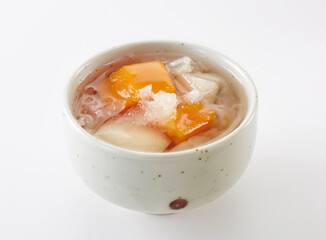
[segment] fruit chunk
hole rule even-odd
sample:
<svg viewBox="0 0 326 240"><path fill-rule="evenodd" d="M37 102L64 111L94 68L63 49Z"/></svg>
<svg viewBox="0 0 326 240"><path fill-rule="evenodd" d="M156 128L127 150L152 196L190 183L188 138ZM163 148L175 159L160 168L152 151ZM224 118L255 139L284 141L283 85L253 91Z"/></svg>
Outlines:
<svg viewBox="0 0 326 240"><path fill-rule="evenodd" d="M155 129L133 125L132 123L119 123L111 120L105 123L94 135L98 138L105 141L118 146L121 147L133 150L149 152L163 152L167 148L171 141L165 134Z"/></svg>
<svg viewBox="0 0 326 240"><path fill-rule="evenodd" d="M160 126L161 128L165 129L168 136L172 139L175 144L177 144L183 141L196 134L208 129L214 122L216 117L216 113L212 110L206 108L201 104L183 104L177 108L177 112L175 117L171 120Z"/></svg>
<svg viewBox="0 0 326 240"><path fill-rule="evenodd" d="M168 63L167 66L168 69L171 74L175 76L185 73L198 72L207 72L207 66L200 61L194 61L189 57L185 56Z"/></svg>
<svg viewBox="0 0 326 240"><path fill-rule="evenodd" d="M220 83L221 79L218 75L210 73L184 73L179 76L178 79L180 81L189 89L196 89L202 94L204 99L211 103L214 103L214 101L220 88Z"/></svg>
<svg viewBox="0 0 326 240"><path fill-rule="evenodd" d="M98 91L102 99L112 99L112 96L120 98L126 100L126 107L132 106L136 104L141 100L141 96L139 90L151 84L153 93L157 93L161 90L171 94L176 92L174 83L165 66L162 62L158 61L150 61L152 62L147 62L128 65L124 66L115 72L114 72L105 80L99 84Z"/></svg>
<svg viewBox="0 0 326 240"><path fill-rule="evenodd" d="M206 144L220 134L221 132L218 128L214 128L213 126L208 130L206 130L193 136L179 144L169 150L170 152L186 150L187 149L195 148L204 145L202 144Z"/></svg>

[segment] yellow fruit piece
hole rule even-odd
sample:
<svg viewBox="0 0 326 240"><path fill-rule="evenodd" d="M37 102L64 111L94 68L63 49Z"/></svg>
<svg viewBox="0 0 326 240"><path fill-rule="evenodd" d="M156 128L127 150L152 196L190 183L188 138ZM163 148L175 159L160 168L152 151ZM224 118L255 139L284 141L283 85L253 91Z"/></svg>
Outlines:
<svg viewBox="0 0 326 240"><path fill-rule="evenodd" d="M171 77L165 66L162 62L158 61L150 61L152 62L147 62L128 65L121 67L118 71L114 72L105 80L99 84L98 90L99 94L102 99L120 98L126 100L126 108L127 108L136 104L141 100L139 90L151 84L152 84L152 90L154 94L161 90L171 94L176 92L175 86Z"/></svg>
<svg viewBox="0 0 326 240"><path fill-rule="evenodd" d="M216 113L212 110L208 109L201 104L184 104L176 108L178 109L175 117L160 127L164 129L169 137L173 140L175 144L177 144L201 132L206 130L213 124L216 117Z"/></svg>

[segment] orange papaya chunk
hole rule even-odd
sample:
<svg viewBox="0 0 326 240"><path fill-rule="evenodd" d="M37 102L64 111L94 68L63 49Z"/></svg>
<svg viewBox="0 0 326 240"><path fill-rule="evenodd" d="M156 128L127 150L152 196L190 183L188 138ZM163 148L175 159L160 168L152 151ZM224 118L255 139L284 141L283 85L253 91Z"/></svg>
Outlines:
<svg viewBox="0 0 326 240"><path fill-rule="evenodd" d="M175 117L171 120L167 122L161 127L166 130L167 135L173 140L175 144L181 143L183 141L199 133L208 129L214 122L216 117L216 113L212 110L208 109L201 104L184 104L176 108L178 109Z"/></svg>
<svg viewBox="0 0 326 240"><path fill-rule="evenodd" d="M163 63L159 61L152 61L150 62L138 63L121 67L120 69L114 72L105 80L99 84L98 91L101 98L105 100L112 97L112 94L122 99L126 100L126 107L132 106L138 103L141 99L139 90L151 84L153 93L157 93L161 90L171 94L176 92L175 86L171 77L168 71Z"/></svg>

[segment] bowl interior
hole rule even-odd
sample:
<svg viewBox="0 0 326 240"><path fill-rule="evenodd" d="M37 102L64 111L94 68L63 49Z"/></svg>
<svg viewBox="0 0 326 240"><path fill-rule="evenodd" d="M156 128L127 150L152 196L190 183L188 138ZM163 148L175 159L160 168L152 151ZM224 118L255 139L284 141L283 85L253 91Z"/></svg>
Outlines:
<svg viewBox="0 0 326 240"><path fill-rule="evenodd" d="M138 56L168 54L173 54L182 56L186 55L194 57L207 63L214 63L214 68L218 68L220 74L234 78L238 81L233 81L239 85L239 86L235 88L236 93L242 102L246 102L247 104L246 112L243 120L239 126L231 133L215 142L205 145L206 148L213 144L218 144L224 140L242 129L249 122L257 108L257 94L255 86L250 77L240 66L230 59L222 54L214 50L205 47L187 43L175 42L144 42L140 43L135 43L113 48L95 56L83 64L77 70L73 75L67 85L65 90L64 97L65 113L72 125L85 137L97 144L101 144L105 147L114 148L120 150L120 151L131 152L135 154L139 154L139 152L131 150L123 149L101 141L97 141L97 139L82 128L75 119L72 113L72 105L74 94L78 86L88 75L93 73L98 67L121 60L123 58L128 58L130 59ZM190 150L184 150L184 151L165 153L142 153L142 155L147 154L154 155L181 154L179 153L193 152ZM242 88L241 92L236 90Z"/></svg>

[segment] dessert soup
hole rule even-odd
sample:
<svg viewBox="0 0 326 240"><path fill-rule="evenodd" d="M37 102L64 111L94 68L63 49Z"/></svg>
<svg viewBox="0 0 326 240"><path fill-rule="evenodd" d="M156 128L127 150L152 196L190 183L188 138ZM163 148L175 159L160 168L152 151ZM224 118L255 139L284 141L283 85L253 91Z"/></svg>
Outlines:
<svg viewBox="0 0 326 240"><path fill-rule="evenodd" d="M212 142L222 138L237 128L245 116L247 108L247 101L241 84L226 70L216 65L193 56L184 56L168 53L156 53L122 57L97 68L81 81L74 94L73 105L73 113L79 124L87 131L99 139L114 145L132 150L150 152L161 152L180 151L198 147Z"/></svg>

